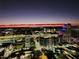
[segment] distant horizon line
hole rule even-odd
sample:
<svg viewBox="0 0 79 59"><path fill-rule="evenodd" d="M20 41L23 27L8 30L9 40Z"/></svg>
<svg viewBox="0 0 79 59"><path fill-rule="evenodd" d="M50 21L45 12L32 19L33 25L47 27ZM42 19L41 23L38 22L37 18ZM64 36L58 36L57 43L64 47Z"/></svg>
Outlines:
<svg viewBox="0 0 79 59"><path fill-rule="evenodd" d="M0 28L19 28L32 27L63 27L65 25L63 24L10 24L4 25L6 24L2 25L0 23ZM79 26L79 24L73 25L71 24L71 26ZM66 23L69 24L70 24L70 23Z"/></svg>
<svg viewBox="0 0 79 59"><path fill-rule="evenodd" d="M68 24L75 25L79 25L79 24L67 23L17 23L9 24L5 23L7 24L0 24L1 25L59 25Z"/></svg>

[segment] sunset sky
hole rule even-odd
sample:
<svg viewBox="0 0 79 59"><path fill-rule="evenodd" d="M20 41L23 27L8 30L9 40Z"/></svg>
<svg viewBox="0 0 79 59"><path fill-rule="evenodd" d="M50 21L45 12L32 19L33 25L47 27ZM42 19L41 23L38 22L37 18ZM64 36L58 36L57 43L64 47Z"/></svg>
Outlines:
<svg viewBox="0 0 79 59"><path fill-rule="evenodd" d="M45 24L52 23L50 24L57 23L68 23L79 24L79 5L78 0L2 0L2 1L0 0L0 24L39 24L37 23L41 24Z"/></svg>

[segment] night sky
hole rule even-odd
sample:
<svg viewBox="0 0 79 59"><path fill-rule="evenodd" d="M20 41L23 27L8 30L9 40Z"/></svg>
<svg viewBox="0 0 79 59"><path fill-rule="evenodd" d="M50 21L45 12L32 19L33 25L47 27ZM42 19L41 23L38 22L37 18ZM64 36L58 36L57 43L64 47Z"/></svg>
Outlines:
<svg viewBox="0 0 79 59"><path fill-rule="evenodd" d="M51 23L69 23L78 24L79 22L79 1L77 0L0 0L0 24L36 24L40 23L40 24L44 23L42 24L46 23L44 24L48 23L46 24Z"/></svg>

